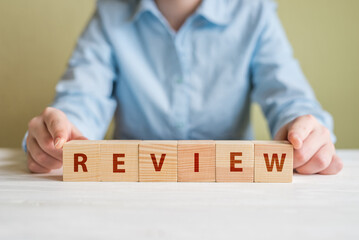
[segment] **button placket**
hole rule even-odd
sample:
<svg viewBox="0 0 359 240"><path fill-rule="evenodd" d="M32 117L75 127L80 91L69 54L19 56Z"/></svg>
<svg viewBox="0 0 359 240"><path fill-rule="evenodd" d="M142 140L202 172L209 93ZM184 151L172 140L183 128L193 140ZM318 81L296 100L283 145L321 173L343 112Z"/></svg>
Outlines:
<svg viewBox="0 0 359 240"><path fill-rule="evenodd" d="M179 139L188 139L188 118L190 102L189 95L186 83L189 79L191 69L190 66L190 47L187 43L188 29L183 29L174 37L174 46L176 49L177 57L181 74L177 75L174 80L173 96L174 106L174 126L176 130ZM190 25L185 26L189 27Z"/></svg>

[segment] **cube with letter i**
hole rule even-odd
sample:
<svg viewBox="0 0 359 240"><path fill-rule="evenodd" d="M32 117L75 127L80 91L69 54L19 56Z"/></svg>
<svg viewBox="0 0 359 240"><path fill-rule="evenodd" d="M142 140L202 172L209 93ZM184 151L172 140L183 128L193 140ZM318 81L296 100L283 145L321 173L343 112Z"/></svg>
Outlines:
<svg viewBox="0 0 359 240"><path fill-rule="evenodd" d="M281 183L292 182L293 170L293 146L289 142L285 141L254 141L255 168L255 182L262 182Z"/></svg>
<svg viewBox="0 0 359 240"><path fill-rule="evenodd" d="M193 141L187 140L178 141L178 182L214 182L215 180L215 142L211 140L199 140Z"/></svg>

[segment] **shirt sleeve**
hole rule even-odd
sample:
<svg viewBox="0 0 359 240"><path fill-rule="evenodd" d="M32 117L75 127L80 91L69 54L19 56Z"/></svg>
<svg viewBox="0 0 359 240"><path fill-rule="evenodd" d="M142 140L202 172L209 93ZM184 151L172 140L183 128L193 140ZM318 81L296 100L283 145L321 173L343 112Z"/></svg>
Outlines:
<svg viewBox="0 0 359 240"><path fill-rule="evenodd" d="M102 139L104 136L115 111L116 103L114 96L114 86L117 76L115 60L111 46L104 30L104 26L98 11L97 10L84 32L78 41L77 45L69 62L67 70L56 87L56 96L52 106L63 111L71 122L79 129L84 136L90 139Z"/></svg>
<svg viewBox="0 0 359 240"><path fill-rule="evenodd" d="M116 101L114 97L114 85L118 75L116 67L114 55L110 44L104 29L103 22L97 9L86 28L78 40L76 47L69 61L67 69L56 87L56 96L51 106L52 106L64 112L69 120L78 128L85 137L95 140L103 138L116 108ZM26 133L22 143L22 146L25 152L27 151L26 140L28 133Z"/></svg>
<svg viewBox="0 0 359 240"><path fill-rule="evenodd" d="M261 30L252 59L251 66L252 83L253 87L252 96L252 101L259 104L268 122L272 137L274 137L277 132L282 126L296 118L303 115L310 114L314 116L326 127L331 131L332 140L334 143L336 139L333 130L333 120L329 113L323 110L321 106L317 100L298 63L293 56L293 52L276 12L276 5L268 1L262 11L263 18Z"/></svg>

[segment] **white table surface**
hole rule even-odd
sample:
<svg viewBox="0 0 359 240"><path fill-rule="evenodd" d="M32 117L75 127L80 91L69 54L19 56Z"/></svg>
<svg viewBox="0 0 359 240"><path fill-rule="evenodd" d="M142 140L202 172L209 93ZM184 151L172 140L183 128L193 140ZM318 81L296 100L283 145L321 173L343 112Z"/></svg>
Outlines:
<svg viewBox="0 0 359 240"><path fill-rule="evenodd" d="M344 170L338 175L334 176L313 175L309 176L295 175L292 184L228 183L126 183L92 182L80 183L62 182L61 170L50 174L30 174L26 169L24 153L20 150L0 149L0 240L17 239L183 239L344 239L359 239L359 150L345 150L338 151L345 164Z"/></svg>

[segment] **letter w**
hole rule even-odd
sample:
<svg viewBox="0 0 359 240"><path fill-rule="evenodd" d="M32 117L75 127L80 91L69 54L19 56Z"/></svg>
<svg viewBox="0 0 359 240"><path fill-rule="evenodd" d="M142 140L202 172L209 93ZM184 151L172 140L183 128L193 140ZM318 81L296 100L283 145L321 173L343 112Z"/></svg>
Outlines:
<svg viewBox="0 0 359 240"><path fill-rule="evenodd" d="M286 156L286 154L282 154L280 164L278 158L278 154L273 154L272 157L271 163L269 163L269 157L267 153L264 153L264 156L266 164L267 170L268 172L272 172L273 170L274 164L275 162L276 166L277 172L282 172L283 167Z"/></svg>

